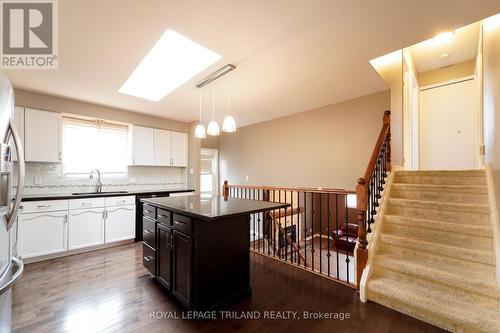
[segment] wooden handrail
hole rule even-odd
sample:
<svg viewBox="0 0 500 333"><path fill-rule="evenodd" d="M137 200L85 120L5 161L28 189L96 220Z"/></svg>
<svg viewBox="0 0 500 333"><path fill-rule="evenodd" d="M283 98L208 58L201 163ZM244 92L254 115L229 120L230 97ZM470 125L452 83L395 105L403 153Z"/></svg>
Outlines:
<svg viewBox="0 0 500 333"><path fill-rule="evenodd" d="M356 268L357 272L357 285L359 289L361 276L368 260L366 217L366 213L368 208L368 187L374 171L383 146L386 141L388 142L386 154L386 165L384 166L386 170L391 170L391 157L390 140L391 136L390 129L390 116L391 112L387 110L384 112L383 121L383 125L372 153L366 170L363 177L358 179L356 188L358 219L358 233L357 262Z"/></svg>
<svg viewBox="0 0 500 333"><path fill-rule="evenodd" d="M320 193L353 194L357 194L355 190L336 189L330 188L324 188L302 187L291 187L269 186L263 186L241 185L229 185L225 179L223 187L223 194L225 189L229 190L230 188L243 189L273 191L273 190L278 191L295 191L299 192ZM227 184L227 188L225 187Z"/></svg>

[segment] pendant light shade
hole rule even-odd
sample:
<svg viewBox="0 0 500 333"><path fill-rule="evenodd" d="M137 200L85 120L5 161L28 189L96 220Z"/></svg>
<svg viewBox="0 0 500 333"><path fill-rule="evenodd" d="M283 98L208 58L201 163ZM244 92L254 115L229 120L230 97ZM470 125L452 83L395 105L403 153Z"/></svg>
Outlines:
<svg viewBox="0 0 500 333"><path fill-rule="evenodd" d="M225 117L223 124L223 131L226 132L232 133L236 131L236 123L234 119L231 115L229 115Z"/></svg>
<svg viewBox="0 0 500 333"><path fill-rule="evenodd" d="M218 123L214 120L213 120L208 124L207 133L208 135L212 136L216 136L220 135L220 131Z"/></svg>
<svg viewBox="0 0 500 333"><path fill-rule="evenodd" d="M212 121L209 122L207 129L207 134L211 136L216 136L220 135L220 131L218 123L215 120L215 90L213 85L212 87L212 97L213 101L212 105L213 109L213 117Z"/></svg>
<svg viewBox="0 0 500 333"><path fill-rule="evenodd" d="M201 139L207 138L206 137L206 133L205 128L202 124L198 124L196 127L195 132L195 137Z"/></svg>
<svg viewBox="0 0 500 333"><path fill-rule="evenodd" d="M228 85L228 115L224 118L223 127L223 131L225 132L232 133L236 131L236 124L235 120L231 115L231 85L229 80Z"/></svg>
<svg viewBox="0 0 500 333"><path fill-rule="evenodd" d="M195 138L203 139L207 137L206 136L205 128L202 123L201 119L202 109L202 98L201 91L200 89L199 98L199 124L196 126L195 131Z"/></svg>

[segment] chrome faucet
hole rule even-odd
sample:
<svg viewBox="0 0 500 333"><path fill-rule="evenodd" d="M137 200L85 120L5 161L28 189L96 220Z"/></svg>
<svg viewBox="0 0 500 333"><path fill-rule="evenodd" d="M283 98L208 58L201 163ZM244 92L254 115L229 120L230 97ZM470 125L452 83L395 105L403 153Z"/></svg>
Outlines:
<svg viewBox="0 0 500 333"><path fill-rule="evenodd" d="M95 169L90 172L90 179L93 179L93 175L95 171L96 172L98 176L97 179L96 192L100 193L101 191L102 193L102 188L101 175L99 170L97 169Z"/></svg>

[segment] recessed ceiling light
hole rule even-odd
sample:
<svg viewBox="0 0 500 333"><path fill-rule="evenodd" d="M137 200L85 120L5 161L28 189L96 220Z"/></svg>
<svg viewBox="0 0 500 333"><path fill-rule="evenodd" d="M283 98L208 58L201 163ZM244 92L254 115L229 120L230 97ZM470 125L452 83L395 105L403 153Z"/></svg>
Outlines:
<svg viewBox="0 0 500 333"><path fill-rule="evenodd" d="M220 55L178 33L169 28L161 37L129 77L119 90L120 93L126 94L153 101L158 101L184 83L206 68L222 58Z"/></svg>
<svg viewBox="0 0 500 333"><path fill-rule="evenodd" d="M450 55L449 53L445 53L441 55L441 58L444 59L448 58Z"/></svg>

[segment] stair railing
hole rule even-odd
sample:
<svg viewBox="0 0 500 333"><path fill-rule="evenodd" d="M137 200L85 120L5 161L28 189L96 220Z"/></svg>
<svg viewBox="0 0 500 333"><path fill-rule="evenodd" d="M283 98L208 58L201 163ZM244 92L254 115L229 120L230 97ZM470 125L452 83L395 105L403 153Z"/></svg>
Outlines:
<svg viewBox="0 0 500 333"><path fill-rule="evenodd" d="M363 177L359 178L357 182L356 190L358 218L358 243L356 251L356 266L357 286L359 287L362 274L368 260L368 245L367 234L371 232L371 224L375 223L375 218L387 176L387 172L391 170L391 152L390 111L385 111L383 118L383 125Z"/></svg>

